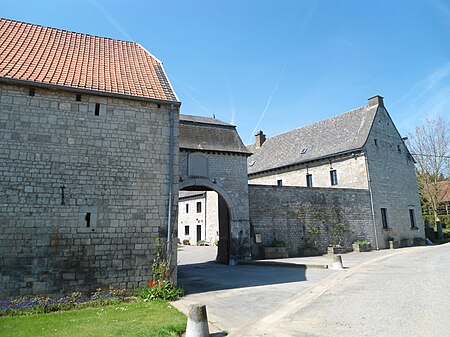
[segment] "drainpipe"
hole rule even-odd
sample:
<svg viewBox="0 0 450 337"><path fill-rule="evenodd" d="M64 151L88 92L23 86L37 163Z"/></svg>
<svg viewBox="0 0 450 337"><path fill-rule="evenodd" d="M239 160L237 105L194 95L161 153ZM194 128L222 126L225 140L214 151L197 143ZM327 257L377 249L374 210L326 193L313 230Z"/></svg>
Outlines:
<svg viewBox="0 0 450 337"><path fill-rule="evenodd" d="M373 226L375 238L375 241L376 249L379 250L379 246L377 234L377 230L376 226L374 208L373 197L371 181L369 169L369 165L367 155L368 154L364 151L365 160L366 164L367 176L368 180L368 184L370 196L371 209Z"/></svg>
<svg viewBox="0 0 450 337"><path fill-rule="evenodd" d="M174 105L170 103L169 114L170 141L169 144L169 187L168 204L167 217L168 221L167 226L168 231L167 236L167 255L170 260L171 254L171 248L172 220L172 216L173 194L173 180L174 152L173 148L174 140L174 122L173 113Z"/></svg>

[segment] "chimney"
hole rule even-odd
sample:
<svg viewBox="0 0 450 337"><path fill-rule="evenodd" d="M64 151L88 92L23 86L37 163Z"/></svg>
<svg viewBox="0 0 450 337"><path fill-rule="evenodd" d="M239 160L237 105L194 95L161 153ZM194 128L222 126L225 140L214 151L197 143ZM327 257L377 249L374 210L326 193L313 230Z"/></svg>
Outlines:
<svg viewBox="0 0 450 337"><path fill-rule="evenodd" d="M266 138L263 132L261 130L257 132L255 142L255 146L256 148L260 148L263 144L265 142Z"/></svg>
<svg viewBox="0 0 450 337"><path fill-rule="evenodd" d="M380 105L380 106L384 107L383 98L382 96L377 95L368 99L368 103L369 107L376 105Z"/></svg>

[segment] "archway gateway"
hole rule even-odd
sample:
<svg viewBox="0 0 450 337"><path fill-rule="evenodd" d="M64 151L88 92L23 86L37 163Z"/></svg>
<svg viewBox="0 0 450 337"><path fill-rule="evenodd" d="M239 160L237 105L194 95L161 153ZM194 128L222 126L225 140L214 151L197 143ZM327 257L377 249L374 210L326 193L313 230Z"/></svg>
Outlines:
<svg viewBox="0 0 450 337"><path fill-rule="evenodd" d="M193 185L180 189L179 202L178 229L178 237L181 242L188 242L195 245L200 244L217 245L217 253L215 261L222 264L230 264L230 215L229 206L221 194L205 186ZM189 194L182 193L182 191L189 191ZM181 199L180 195L184 195Z"/></svg>
<svg viewBox="0 0 450 337"><path fill-rule="evenodd" d="M218 209L220 222L219 227L219 236L218 261L222 263L235 264L239 261L251 259L250 232L247 174L247 158L250 154L240 138L234 126L212 118L181 115L180 120L179 171L179 191L215 191L219 196L219 205Z"/></svg>

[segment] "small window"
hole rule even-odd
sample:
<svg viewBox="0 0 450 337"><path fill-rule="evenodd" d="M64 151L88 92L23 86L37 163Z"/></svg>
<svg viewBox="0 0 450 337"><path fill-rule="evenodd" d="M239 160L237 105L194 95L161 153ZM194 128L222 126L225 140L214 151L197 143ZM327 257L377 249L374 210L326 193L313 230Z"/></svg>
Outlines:
<svg viewBox="0 0 450 337"><path fill-rule="evenodd" d="M188 225L184 227L184 231L185 235L189 235L189 225Z"/></svg>
<svg viewBox="0 0 450 337"><path fill-rule="evenodd" d="M95 106L95 116L99 116L100 114L100 103L96 103Z"/></svg>
<svg viewBox="0 0 450 337"><path fill-rule="evenodd" d="M186 213L189 213L189 204L186 203L185 207L186 211Z"/></svg>
<svg viewBox="0 0 450 337"><path fill-rule="evenodd" d="M397 148L398 152L401 152L401 148L400 145L397 145Z"/></svg>
<svg viewBox="0 0 450 337"><path fill-rule="evenodd" d="M78 94L76 96L76 101L80 102L81 100L81 96L82 95Z"/></svg>
<svg viewBox="0 0 450 337"><path fill-rule="evenodd" d="M202 209L202 205L201 202L197 202L196 205L197 213L201 213Z"/></svg>
<svg viewBox="0 0 450 337"><path fill-rule="evenodd" d="M331 169L330 174L331 185L334 186L338 184L337 175L337 174L336 170L332 170Z"/></svg>
<svg viewBox="0 0 450 337"><path fill-rule="evenodd" d="M416 227L415 214L414 209L409 209L409 213L411 229L414 229L418 227Z"/></svg>
<svg viewBox="0 0 450 337"><path fill-rule="evenodd" d="M91 223L91 213L89 212L87 212L85 216L86 226L88 228L90 227Z"/></svg>
<svg viewBox="0 0 450 337"><path fill-rule="evenodd" d="M386 208L381 208L381 212L382 222L383 229L387 229L388 227L387 210Z"/></svg>
<svg viewBox="0 0 450 337"><path fill-rule="evenodd" d="M277 186L282 186L283 184L283 183L282 179L278 179L280 180L277 180Z"/></svg>
<svg viewBox="0 0 450 337"><path fill-rule="evenodd" d="M306 183L307 187L313 187L312 174L307 174L306 177Z"/></svg>
<svg viewBox="0 0 450 337"><path fill-rule="evenodd" d="M306 154L306 153L308 150L308 148L303 148L300 153L301 154Z"/></svg>
<svg viewBox="0 0 450 337"><path fill-rule="evenodd" d="M374 139L374 143L376 147L378 147L378 143L377 139Z"/></svg>
<svg viewBox="0 0 450 337"><path fill-rule="evenodd" d="M29 96L35 96L35 89L31 88L33 89L29 89Z"/></svg>

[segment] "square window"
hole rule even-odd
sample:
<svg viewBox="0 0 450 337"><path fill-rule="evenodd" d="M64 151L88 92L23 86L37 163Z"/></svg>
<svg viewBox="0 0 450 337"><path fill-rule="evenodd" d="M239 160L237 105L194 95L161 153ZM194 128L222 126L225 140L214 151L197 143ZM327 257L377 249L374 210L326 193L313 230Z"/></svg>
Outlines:
<svg viewBox="0 0 450 337"><path fill-rule="evenodd" d="M332 170L330 171L330 175L331 185L333 186L338 184L337 173L337 171L336 170Z"/></svg>
<svg viewBox="0 0 450 337"><path fill-rule="evenodd" d="M283 184L282 179L278 179L280 180L277 180L277 186L282 186Z"/></svg>
<svg viewBox="0 0 450 337"><path fill-rule="evenodd" d="M387 229L388 227L387 210L386 208L381 208L381 213L383 229Z"/></svg>
<svg viewBox="0 0 450 337"><path fill-rule="evenodd" d="M307 174L306 177L306 181L307 187L313 187L312 174Z"/></svg>

